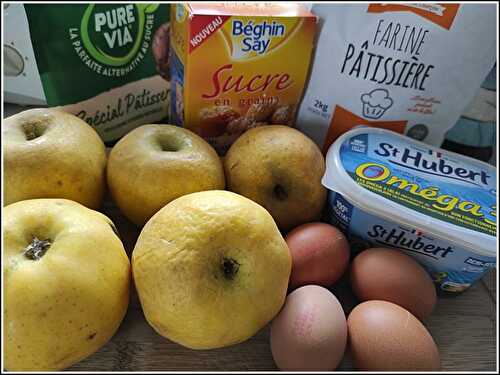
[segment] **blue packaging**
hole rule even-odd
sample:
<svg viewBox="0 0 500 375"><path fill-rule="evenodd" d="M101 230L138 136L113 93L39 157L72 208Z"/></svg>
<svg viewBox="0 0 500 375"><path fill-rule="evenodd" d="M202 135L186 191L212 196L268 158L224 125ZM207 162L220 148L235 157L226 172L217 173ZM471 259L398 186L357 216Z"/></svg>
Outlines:
<svg viewBox="0 0 500 375"><path fill-rule="evenodd" d="M391 247L399 249L417 260L429 273L440 290L448 292L463 292L496 264L497 235L496 218L496 168L483 162L437 148L387 130L365 127L359 127L344 134L330 147L326 157L327 170L321 182L329 190L327 212L328 221L343 230L353 244L354 252L370 247Z"/></svg>

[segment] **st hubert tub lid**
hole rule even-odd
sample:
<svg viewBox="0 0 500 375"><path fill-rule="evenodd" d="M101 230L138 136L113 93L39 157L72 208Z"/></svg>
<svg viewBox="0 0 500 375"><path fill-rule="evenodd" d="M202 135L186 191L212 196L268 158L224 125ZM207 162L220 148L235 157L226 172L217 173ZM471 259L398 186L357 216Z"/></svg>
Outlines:
<svg viewBox="0 0 500 375"><path fill-rule="evenodd" d="M425 232L480 254L488 256L496 256L496 209L497 201L496 178L496 168L486 163L425 144L389 130L366 127L357 127L338 138L330 148L326 156L326 172L321 182L326 188L339 193L352 204L362 210L376 216L404 225L410 225Z"/></svg>

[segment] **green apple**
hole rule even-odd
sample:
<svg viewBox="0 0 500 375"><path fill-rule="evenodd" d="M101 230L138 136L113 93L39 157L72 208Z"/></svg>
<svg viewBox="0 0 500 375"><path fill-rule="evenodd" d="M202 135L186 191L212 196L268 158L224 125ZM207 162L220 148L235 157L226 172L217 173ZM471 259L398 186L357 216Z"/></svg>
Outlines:
<svg viewBox="0 0 500 375"><path fill-rule="evenodd" d="M224 173L222 164L214 149L204 140L189 130L170 125L145 125L131 131L116 144L110 153L107 171L108 183L110 191L114 200L120 209L131 221L140 226L144 225L154 214L169 202L183 195L199 191L224 189L225 185Z"/></svg>
<svg viewBox="0 0 500 375"><path fill-rule="evenodd" d="M224 163L228 189L253 200L267 209L271 214L280 228L284 230L288 230L304 223L319 220L326 198L326 190L321 183L321 179L325 171L325 162L320 150L314 142L299 131L287 126L276 125L253 128L244 133L231 147L226 155Z"/></svg>
<svg viewBox="0 0 500 375"><path fill-rule="evenodd" d="M30 109L5 119L2 125L2 136L4 143L4 204L7 205L21 200L39 198L61 198L73 200L93 209L100 207L105 186L105 173L106 159L104 143L94 129L85 122L72 114L52 109Z"/></svg>
<svg viewBox="0 0 500 375"><path fill-rule="evenodd" d="M95 352L108 341L118 328L126 312L129 298L130 264L122 243L115 232L114 224L103 214L89 209L78 203L62 199L35 199L14 203L4 208L3 227L4 244L3 249L4 304L3 319L4 336L3 349L6 369L13 371L55 371L68 367Z"/></svg>
<svg viewBox="0 0 500 375"><path fill-rule="evenodd" d="M263 207L240 195L225 191L204 191L183 196L166 205L149 220L142 230L132 254L132 267L135 284L146 319L159 334L187 347L195 349L213 349L239 343L254 335L268 323L280 310L285 300L291 268L291 256L285 241L271 216Z"/></svg>

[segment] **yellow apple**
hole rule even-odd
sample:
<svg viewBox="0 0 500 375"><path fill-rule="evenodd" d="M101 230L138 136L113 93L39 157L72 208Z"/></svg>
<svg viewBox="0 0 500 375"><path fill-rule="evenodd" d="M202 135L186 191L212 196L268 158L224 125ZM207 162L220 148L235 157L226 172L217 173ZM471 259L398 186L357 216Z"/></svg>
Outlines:
<svg viewBox="0 0 500 375"><path fill-rule="evenodd" d="M52 109L30 109L5 119L2 125L2 136L4 143L4 204L7 205L21 200L39 198L61 198L73 200L93 209L100 207L105 186L105 173L106 159L104 143L94 129L82 120L71 114Z"/></svg>
<svg viewBox="0 0 500 375"><path fill-rule="evenodd" d="M314 221L319 219L326 199L326 190L321 183L321 179L325 171L325 164L323 156L315 143L299 131L287 126L276 125L253 128L244 133L231 147L226 155L224 163L226 178L228 189L251 199L266 208L271 214L280 228L284 230L288 230L301 224Z"/></svg>
<svg viewBox="0 0 500 375"><path fill-rule="evenodd" d="M207 191L187 195L173 201L156 213L144 227L133 250L132 265L134 280L145 316L150 325L161 335L184 346L195 349L208 349L222 347L242 342L252 336L265 325L277 314L284 303L291 269L291 257L286 244L270 214L263 208L249 199L227 191Z"/></svg>
<svg viewBox="0 0 500 375"><path fill-rule="evenodd" d="M170 125L144 125L130 132L117 143L110 153L107 172L108 184L113 198L120 209L131 221L140 226L144 225L158 210L171 201L183 195L195 192L207 190L224 189L225 185L224 173L222 164L214 149L204 140L189 130Z"/></svg>
<svg viewBox="0 0 500 375"><path fill-rule="evenodd" d="M95 352L108 341L118 328L127 310L129 295L130 263L112 221L102 214L89 209L78 203L62 199L35 199L14 203L4 208L3 227L4 242L3 246L4 308L3 316L4 334L3 349L6 369L13 371L55 371L68 367Z"/></svg>

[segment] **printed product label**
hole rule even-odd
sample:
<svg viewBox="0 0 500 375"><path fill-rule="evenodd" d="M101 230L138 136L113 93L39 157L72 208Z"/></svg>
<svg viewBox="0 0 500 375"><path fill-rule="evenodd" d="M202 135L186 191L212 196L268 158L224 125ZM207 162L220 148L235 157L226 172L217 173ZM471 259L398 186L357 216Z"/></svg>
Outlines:
<svg viewBox="0 0 500 375"><path fill-rule="evenodd" d="M154 4L97 4L53 4L49 5L33 4L25 5L33 46L46 100L49 106L56 106L81 118L94 127L105 141L116 140L133 127L166 117L170 86L165 73L164 60L168 59L168 35L169 6Z"/></svg>
<svg viewBox="0 0 500 375"><path fill-rule="evenodd" d="M440 146L448 129L453 126L478 89L495 62L496 45L495 32L495 10L493 5L483 4L420 3L410 4L381 3L377 4L341 4L334 6L317 3L311 10L323 20L317 44L310 80L298 114L297 126L319 144L325 152L340 135L360 124L392 130L436 146Z"/></svg>
<svg viewBox="0 0 500 375"><path fill-rule="evenodd" d="M224 154L233 142L247 129L267 124L292 125L305 83L310 61L316 24L316 18L311 14L305 17L292 10L285 16L266 15L263 7L249 5L244 8L232 7L230 13L224 5L205 5L211 9L194 10L188 6L177 4L172 14L172 37L177 58L170 61L176 78L172 94L171 118L204 137L220 154ZM244 9L244 15L237 14Z"/></svg>
<svg viewBox="0 0 500 375"><path fill-rule="evenodd" d="M184 92L183 84L184 86L184 66L181 61L178 55L174 51L170 62L171 66L171 102L173 106L171 109L171 121L178 125L184 125L184 108L183 106L184 102L183 98Z"/></svg>
<svg viewBox="0 0 500 375"><path fill-rule="evenodd" d="M348 174L360 187L398 204L436 219L492 236L496 235L496 169L474 161L465 161L459 156L447 153L442 153L438 149L406 142L396 135L360 134L347 139L342 145L340 151L340 159L343 167Z"/></svg>
<svg viewBox="0 0 500 375"><path fill-rule="evenodd" d="M488 269L495 267L496 258L479 255L468 250L451 244L429 235L418 229L399 225L367 213L353 206L343 197L337 193L330 191L327 210L329 222L337 226L346 233L352 245L354 253L370 247L388 247L400 249L417 260L429 273L435 282L443 291L458 292L467 289L472 283L481 278Z"/></svg>
<svg viewBox="0 0 500 375"><path fill-rule="evenodd" d="M90 99L74 104L67 105L60 107L56 107L73 114L85 121L100 133L104 140L118 139L125 133L140 125L154 122L165 117L166 109L166 103L168 103L168 89L165 88L165 80L157 75L126 84L102 93ZM106 103L104 111L102 103Z"/></svg>

